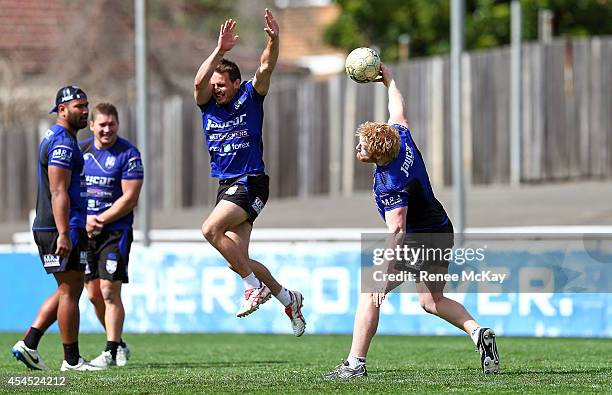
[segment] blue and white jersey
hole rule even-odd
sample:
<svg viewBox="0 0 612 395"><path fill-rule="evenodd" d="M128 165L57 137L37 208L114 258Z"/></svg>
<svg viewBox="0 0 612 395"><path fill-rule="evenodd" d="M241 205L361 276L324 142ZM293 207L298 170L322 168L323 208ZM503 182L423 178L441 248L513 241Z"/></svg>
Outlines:
<svg viewBox="0 0 612 395"><path fill-rule="evenodd" d="M374 195L378 210L384 221L385 212L401 207L408 207L406 219L406 232L425 232L429 230L435 230L447 224L449 220L446 213L441 204L435 197L430 182L421 154L413 140L408 128L398 124L391 125L398 130L400 137L400 148L398 157L384 166L377 165L374 171Z"/></svg>
<svg viewBox="0 0 612 395"><path fill-rule="evenodd" d="M85 163L85 172L87 187L87 215L99 215L112 206L114 202L123 195L121 180L142 180L144 176L144 171L140 153L137 148L125 139L118 137L116 142L109 149L96 149L93 137L84 140L79 143L82 150ZM121 218L111 223L104 225L104 231L130 229L133 224L133 210Z"/></svg>
<svg viewBox="0 0 612 395"><path fill-rule="evenodd" d="M241 84L239 90L230 102L225 105L218 105L212 97L207 104L199 106L202 112L203 131L211 160L211 177L226 179L248 174L264 173L263 150L262 130L264 113L263 108L264 97L257 93L252 84L252 79Z"/></svg>
<svg viewBox="0 0 612 395"><path fill-rule="evenodd" d="M48 170L49 166L56 166L71 171L70 182L68 186L68 191L70 207L69 214L69 228L85 228L86 220L86 190L82 154L76 139L69 131L56 123L47 131L40 145L38 157L38 188L36 210L36 215L32 229L36 231L56 231L57 229L52 209Z"/></svg>

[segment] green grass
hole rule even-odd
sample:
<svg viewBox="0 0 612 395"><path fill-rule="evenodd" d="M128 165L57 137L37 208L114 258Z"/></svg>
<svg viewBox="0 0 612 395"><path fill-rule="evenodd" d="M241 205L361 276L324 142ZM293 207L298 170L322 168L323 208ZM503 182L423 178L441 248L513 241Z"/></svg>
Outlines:
<svg viewBox="0 0 612 395"><path fill-rule="evenodd" d="M60 392L83 393L147 393L160 394L209 393L404 393L408 392L423 393L457 392L470 393L599 393L612 391L612 339L570 339L498 338L502 366L500 374L486 377L480 373L479 357L468 337L421 337L381 336L375 338L368 359L369 377L346 382L325 382L319 377L330 370L346 356L350 345L350 336L331 335L325 336L306 335L299 339L282 335L192 334L127 334L125 338L133 352L128 366L100 372L72 373L68 375L69 385ZM0 337L0 376L33 374L11 356L10 348L21 335L2 333ZM38 348L47 363L57 375L63 355L58 334L46 334ZM81 355L91 359L100 353L105 344L102 334L82 334L80 338ZM0 385L0 393L16 393L16 388ZM29 387L24 391L35 392L33 387Z"/></svg>

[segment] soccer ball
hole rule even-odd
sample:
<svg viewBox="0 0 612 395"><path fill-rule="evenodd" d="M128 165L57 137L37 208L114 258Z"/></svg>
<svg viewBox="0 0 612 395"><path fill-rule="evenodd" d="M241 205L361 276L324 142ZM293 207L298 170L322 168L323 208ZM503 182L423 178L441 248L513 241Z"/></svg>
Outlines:
<svg viewBox="0 0 612 395"><path fill-rule="evenodd" d="M359 83L365 83L373 81L379 76L380 66L380 58L376 51L366 47L361 47L353 50L347 57L345 63L345 70L348 76L353 80Z"/></svg>

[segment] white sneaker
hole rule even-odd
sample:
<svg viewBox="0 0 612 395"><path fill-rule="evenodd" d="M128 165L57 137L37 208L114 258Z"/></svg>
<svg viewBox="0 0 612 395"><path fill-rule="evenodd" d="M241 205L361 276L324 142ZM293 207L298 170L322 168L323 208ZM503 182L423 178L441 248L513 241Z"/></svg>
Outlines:
<svg viewBox="0 0 612 395"><path fill-rule="evenodd" d="M125 347L119 346L117 350L116 358L116 362L117 366L125 366L130 357L130 350L127 345Z"/></svg>
<svg viewBox="0 0 612 395"><path fill-rule="evenodd" d="M103 369L116 365L116 361L112 360L112 356L110 351L103 351L100 355L89 362L90 365Z"/></svg>
<svg viewBox="0 0 612 395"><path fill-rule="evenodd" d="M258 288L253 288L245 290L244 298L238 311L236 314L237 317L244 317L250 314L258 309L260 305L266 302L271 298L272 294L268 287L262 284L262 287Z"/></svg>
<svg viewBox="0 0 612 395"><path fill-rule="evenodd" d="M303 297L301 293L297 291L290 291L292 295L292 303L285 307L285 312L291 320L292 329L295 336L300 337L304 333L306 324L305 320L302 314L301 309L303 305Z"/></svg>
<svg viewBox="0 0 612 395"><path fill-rule="evenodd" d="M81 356L75 366L71 365L65 360L63 360L60 371L98 371L104 369L96 366L91 365L88 361L84 360Z"/></svg>
<svg viewBox="0 0 612 395"><path fill-rule="evenodd" d="M355 368L350 368L348 361L344 361L340 364L333 370L322 377L323 380L338 380L336 379L346 380L355 378L360 377L367 377L367 369L365 363L361 364Z"/></svg>
<svg viewBox="0 0 612 395"><path fill-rule="evenodd" d="M29 369L36 370L50 370L43 361L39 354L37 350L31 349L26 346L23 340L20 340L13 346L12 351L13 356L18 360L24 363Z"/></svg>

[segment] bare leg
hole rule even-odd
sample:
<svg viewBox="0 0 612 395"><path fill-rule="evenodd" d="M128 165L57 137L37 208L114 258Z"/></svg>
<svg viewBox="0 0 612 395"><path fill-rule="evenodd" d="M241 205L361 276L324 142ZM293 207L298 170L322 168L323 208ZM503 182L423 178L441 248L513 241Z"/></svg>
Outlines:
<svg viewBox="0 0 612 395"><path fill-rule="evenodd" d="M89 299L93 305L97 317L100 322L105 329L105 308L104 299L101 292L100 287L100 279L95 279L85 283L85 287L87 291Z"/></svg>
<svg viewBox="0 0 612 395"><path fill-rule="evenodd" d="M83 289L83 273L75 271L68 271L61 273L55 273L54 275L58 284L58 293L59 299L57 313L57 318L63 344L77 343L79 330L79 309L78 302Z"/></svg>
<svg viewBox="0 0 612 395"><path fill-rule="evenodd" d="M349 355L357 357L366 357L373 337L376 333L379 320L380 308L376 307L372 301L371 293L361 293L359 299L358 305L355 317L353 335L351 349Z"/></svg>
<svg viewBox="0 0 612 395"><path fill-rule="evenodd" d="M121 281L111 281L102 279L100 282L100 288L104 299L105 309L105 324L107 339L108 341L119 342L121 341L122 332L125 315L124 307L121 298Z"/></svg>
<svg viewBox="0 0 612 395"><path fill-rule="evenodd" d="M417 290L419 294L419 300L422 307L426 312L436 315L457 327L463 330L468 334L471 334L472 330L479 326L463 305L443 295L443 290L446 282L422 282L417 285ZM436 269L431 269L429 273L445 273L449 270L446 268L436 267Z"/></svg>
<svg viewBox="0 0 612 395"><path fill-rule="evenodd" d="M247 213L237 205L229 201L221 200L207 219L202 226L202 232L204 236L224 257L227 261L230 267L242 277L246 277L253 272L249 264L248 259L243 253L240 245L226 235L227 231L243 223L245 223L248 217Z"/></svg>
<svg viewBox="0 0 612 395"><path fill-rule="evenodd" d="M252 271L255 273L256 277L262 281L271 291L275 295L279 293L282 289L282 285L274 278L266 266L256 260L250 259L248 251L252 227L248 222L244 222L226 232L226 235L235 242L237 246L239 246L241 252L246 258Z"/></svg>
<svg viewBox="0 0 612 395"><path fill-rule="evenodd" d="M41 306L31 326L36 328L43 332L44 332L57 320L57 316L59 301L59 289L49 296Z"/></svg>

